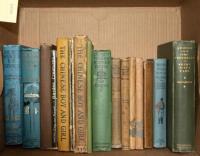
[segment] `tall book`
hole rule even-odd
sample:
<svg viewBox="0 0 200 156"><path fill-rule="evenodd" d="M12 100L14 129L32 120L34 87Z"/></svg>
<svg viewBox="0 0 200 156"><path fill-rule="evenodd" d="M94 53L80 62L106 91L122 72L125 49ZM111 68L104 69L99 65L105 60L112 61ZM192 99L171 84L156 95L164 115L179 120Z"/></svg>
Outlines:
<svg viewBox="0 0 200 156"><path fill-rule="evenodd" d="M52 148L52 140L53 142L52 136L53 138L52 131L53 124L52 115L52 106L51 87L52 89L51 82L51 48L50 46L46 44L42 44L40 47L40 100L41 124L41 133L40 131L41 137L41 148L44 149L48 149Z"/></svg>
<svg viewBox="0 0 200 156"><path fill-rule="evenodd" d="M153 146L153 110L153 81L154 61L151 59L146 59L148 60L144 61L144 148L152 148Z"/></svg>
<svg viewBox="0 0 200 156"><path fill-rule="evenodd" d="M112 137L111 139L112 127L111 123L112 121L112 93L111 82L112 84L111 75L112 77L111 68L112 68L111 61L111 51L109 50L95 50L93 55L92 76L92 110L93 114L92 115L92 119L93 147L93 151L111 151L112 145Z"/></svg>
<svg viewBox="0 0 200 156"><path fill-rule="evenodd" d="M168 139L167 146L174 152L190 152L195 150L195 83L197 56L197 46L195 41L176 41L168 43L158 46L158 58L168 58L167 86L168 90L167 97L167 122L168 120L167 127L167 141Z"/></svg>
<svg viewBox="0 0 200 156"><path fill-rule="evenodd" d="M135 140L136 134L135 136L136 132L136 126L135 122L136 118L136 58L132 57L130 57L129 60L129 97L130 103L129 114L130 112L129 121L130 126L129 130L130 144L130 148L131 150L135 149Z"/></svg>
<svg viewBox="0 0 200 156"><path fill-rule="evenodd" d="M21 60L22 64L22 76L23 96L23 104L24 102L23 117L24 126L23 135L23 147L26 148L39 148L40 146L40 100L39 102L40 96L40 67L40 53L38 48L22 48Z"/></svg>
<svg viewBox="0 0 200 156"><path fill-rule="evenodd" d="M74 151L75 145L75 111L74 94L74 40L72 37L69 41L69 88L70 100L69 98L70 102L70 150L73 151Z"/></svg>
<svg viewBox="0 0 200 156"><path fill-rule="evenodd" d="M135 147L137 149L143 149L143 118L143 62L142 58L136 58L136 118L135 120L136 128Z"/></svg>
<svg viewBox="0 0 200 156"><path fill-rule="evenodd" d="M74 152L79 153L87 153L88 133L87 135L88 130L87 123L88 119L87 114L87 43L88 39L87 36L83 35L79 35L75 37L74 38L74 81L75 93L74 91L75 97L75 130L75 147Z"/></svg>
<svg viewBox="0 0 200 156"><path fill-rule="evenodd" d="M3 108L3 98L2 94L3 88L3 71L2 56L2 49L0 46L0 151L2 151L4 147L4 115L3 111L4 113Z"/></svg>
<svg viewBox="0 0 200 156"><path fill-rule="evenodd" d="M130 148L129 130L130 126L129 125L130 111L129 90L129 59L127 58L123 59L121 59L121 121L122 125L121 123L122 142L122 150L129 150Z"/></svg>
<svg viewBox="0 0 200 156"><path fill-rule="evenodd" d="M57 47L53 45L51 47L51 94L52 110L52 144L53 148L57 148L58 144L57 135L57 76L56 72L57 66L57 53L56 49Z"/></svg>
<svg viewBox="0 0 200 156"><path fill-rule="evenodd" d="M120 59L118 58L112 58L112 148L120 148L122 147L121 140L121 100L121 89L120 69Z"/></svg>
<svg viewBox="0 0 200 156"><path fill-rule="evenodd" d="M22 94L21 75L21 48L23 48L19 45L4 45L3 48L3 55L4 85L4 104L5 124L5 143L8 145L13 145L22 144L22 140L23 122L23 104L22 100L23 98Z"/></svg>
<svg viewBox="0 0 200 156"><path fill-rule="evenodd" d="M87 151L88 153L92 153L92 67L93 55L94 47L91 41L92 40L88 40L87 45Z"/></svg>
<svg viewBox="0 0 200 156"><path fill-rule="evenodd" d="M153 134L153 146L156 148L162 148L166 147L166 72L167 60L165 59L160 59L160 58L154 60L154 69L153 92Z"/></svg>
<svg viewBox="0 0 200 156"><path fill-rule="evenodd" d="M69 129L70 129L69 125L70 121L69 112L70 114L69 97L69 79L68 70L69 62L68 64L69 56L69 39L67 38L58 38L57 41L57 92L57 116L58 144L58 150L61 151L69 151L70 149L70 134Z"/></svg>

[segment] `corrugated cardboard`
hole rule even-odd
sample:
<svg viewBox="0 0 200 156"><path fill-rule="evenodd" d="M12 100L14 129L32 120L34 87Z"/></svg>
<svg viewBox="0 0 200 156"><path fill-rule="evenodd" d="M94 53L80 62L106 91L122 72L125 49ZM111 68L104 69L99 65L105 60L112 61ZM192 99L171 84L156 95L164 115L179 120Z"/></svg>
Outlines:
<svg viewBox="0 0 200 156"><path fill-rule="evenodd" d="M23 8L20 10L19 33L19 43L30 46L39 47L39 43L55 43L57 37L62 36L73 36L77 34L87 34L93 42L96 49L111 49L113 57L121 57L134 56L146 58L151 58L156 56L156 51L157 45L168 41L181 39L181 12L179 7L140 7L127 7L125 8Z"/></svg>

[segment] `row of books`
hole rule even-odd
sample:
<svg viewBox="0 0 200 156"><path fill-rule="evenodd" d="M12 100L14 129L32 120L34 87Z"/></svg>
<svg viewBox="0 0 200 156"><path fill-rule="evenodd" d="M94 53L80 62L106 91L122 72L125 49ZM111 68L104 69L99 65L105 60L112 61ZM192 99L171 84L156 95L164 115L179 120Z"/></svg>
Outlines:
<svg viewBox="0 0 200 156"><path fill-rule="evenodd" d="M196 63L197 47L195 41L177 41L158 46L157 58L144 60L140 58L131 57L122 59L118 58L112 58L110 50L94 50L91 40L86 35L81 35L71 38L58 38L56 46L44 44L39 48L32 48L19 45L3 45L4 92L5 130L5 140L7 145L15 145L22 144L24 148L58 149L58 151L73 151L76 153L90 153L93 151L109 151L113 148L122 148L122 150L128 150L150 148L163 148L168 147L174 152L189 152L194 151L195 145L194 141L195 137L195 97Z"/></svg>

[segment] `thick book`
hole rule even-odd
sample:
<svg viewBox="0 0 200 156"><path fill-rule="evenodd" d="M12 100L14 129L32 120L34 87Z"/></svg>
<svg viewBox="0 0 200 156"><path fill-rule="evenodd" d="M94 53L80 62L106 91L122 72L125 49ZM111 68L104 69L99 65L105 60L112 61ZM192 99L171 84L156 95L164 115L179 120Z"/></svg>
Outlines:
<svg viewBox="0 0 200 156"><path fill-rule="evenodd" d="M93 151L111 151L112 145L112 94L112 90L111 86L112 82L111 77L112 77L111 68L112 68L111 61L111 51L109 50L95 50L93 54L92 76L92 127L93 139L92 137L93 145Z"/></svg>
<svg viewBox="0 0 200 156"><path fill-rule="evenodd" d="M120 68L120 58L112 58L112 148L120 148L122 147L121 140L121 100L121 89Z"/></svg>
<svg viewBox="0 0 200 156"><path fill-rule="evenodd" d="M87 134L88 130L87 124L88 120L87 113L89 113L87 110L87 45L88 37L84 35L79 35L74 37L74 83L75 93L74 91L75 99L75 130L75 147L74 152L79 153L87 153L88 133Z"/></svg>
<svg viewBox="0 0 200 156"><path fill-rule="evenodd" d="M41 124L41 133L40 131L41 137L41 149L47 149L52 148L53 143L51 142L53 141L52 136L53 138L52 131L53 124L52 113L52 104L51 87L52 89L51 82L51 46L46 44L42 44L40 47L40 106L41 118L40 116Z"/></svg>
<svg viewBox="0 0 200 156"><path fill-rule="evenodd" d="M40 93L40 63L40 52L38 48L22 48L21 58L22 66L22 77L23 97L23 103L24 105L23 110L23 147L26 148L40 148Z"/></svg>
<svg viewBox="0 0 200 156"><path fill-rule="evenodd" d="M57 47L53 45L51 47L51 97L52 109L51 107L52 111L52 144L53 148L57 148L58 144L57 135L57 76L56 72L57 66L57 53L56 49Z"/></svg>
<svg viewBox="0 0 200 156"><path fill-rule="evenodd" d="M143 59L141 58L136 58L136 117L135 122L136 126L135 139L135 143L136 149L143 149L143 117Z"/></svg>
<svg viewBox="0 0 200 156"><path fill-rule="evenodd" d="M130 107L129 88L129 59L127 58L123 58L125 59L121 59L121 68L120 72L121 78L121 121L122 125L121 123L122 143L122 150L129 150L130 148L129 130L130 126L129 120L130 116Z"/></svg>
<svg viewBox="0 0 200 156"><path fill-rule="evenodd" d="M134 57L130 57L129 60L129 97L130 103L129 114L130 112L129 121L129 131L130 145L130 149L133 150L134 150L136 145L135 146L136 128L135 120L136 118L136 58Z"/></svg>
<svg viewBox="0 0 200 156"><path fill-rule="evenodd" d="M93 55L94 47L91 41L92 40L88 40L87 45L87 152L90 153L92 152L92 67Z"/></svg>
<svg viewBox="0 0 200 156"><path fill-rule="evenodd" d="M153 146L153 79L154 63L153 59L148 59L144 61L144 148L152 148Z"/></svg>
<svg viewBox="0 0 200 156"><path fill-rule="evenodd" d="M157 58L159 59L154 59L154 67L153 74L154 72L153 87L153 146L156 148L165 148L166 146L166 72L167 60L163 58L164 59Z"/></svg>
<svg viewBox="0 0 200 156"><path fill-rule="evenodd" d="M57 41L57 120L58 146L58 150L61 151L69 151L70 149L70 126L69 128L70 120L70 116L69 94L69 77L68 72L69 62L69 39L67 38L58 38Z"/></svg>
<svg viewBox="0 0 200 156"><path fill-rule="evenodd" d="M3 71L4 79L4 91L3 95L4 99L5 129L5 143L8 145L15 145L22 144L22 140L23 122L23 103L22 99L23 99L22 93L21 76L21 50L22 46L18 45L4 45L3 48L3 67L4 73Z"/></svg>
<svg viewBox="0 0 200 156"><path fill-rule="evenodd" d="M4 148L5 141L4 136L4 118L3 103L3 98L2 94L3 88L3 66L2 62L3 64L2 59L2 49L0 46L0 150L1 152Z"/></svg>
<svg viewBox="0 0 200 156"><path fill-rule="evenodd" d="M168 43L158 46L158 58L168 58L167 75L167 87L168 91L167 98L167 122L168 120L167 127L167 146L174 152L191 152L195 150L195 84L197 57L197 44L193 41L176 41Z"/></svg>

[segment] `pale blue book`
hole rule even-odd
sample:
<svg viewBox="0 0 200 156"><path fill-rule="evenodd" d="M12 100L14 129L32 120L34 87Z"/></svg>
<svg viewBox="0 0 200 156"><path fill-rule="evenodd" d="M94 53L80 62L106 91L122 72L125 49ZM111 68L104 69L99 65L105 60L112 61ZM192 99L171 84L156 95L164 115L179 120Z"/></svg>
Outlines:
<svg viewBox="0 0 200 156"><path fill-rule="evenodd" d="M166 76L167 60L165 59L155 59L154 62L154 71L153 96L153 146L156 148L165 148L166 146Z"/></svg>

